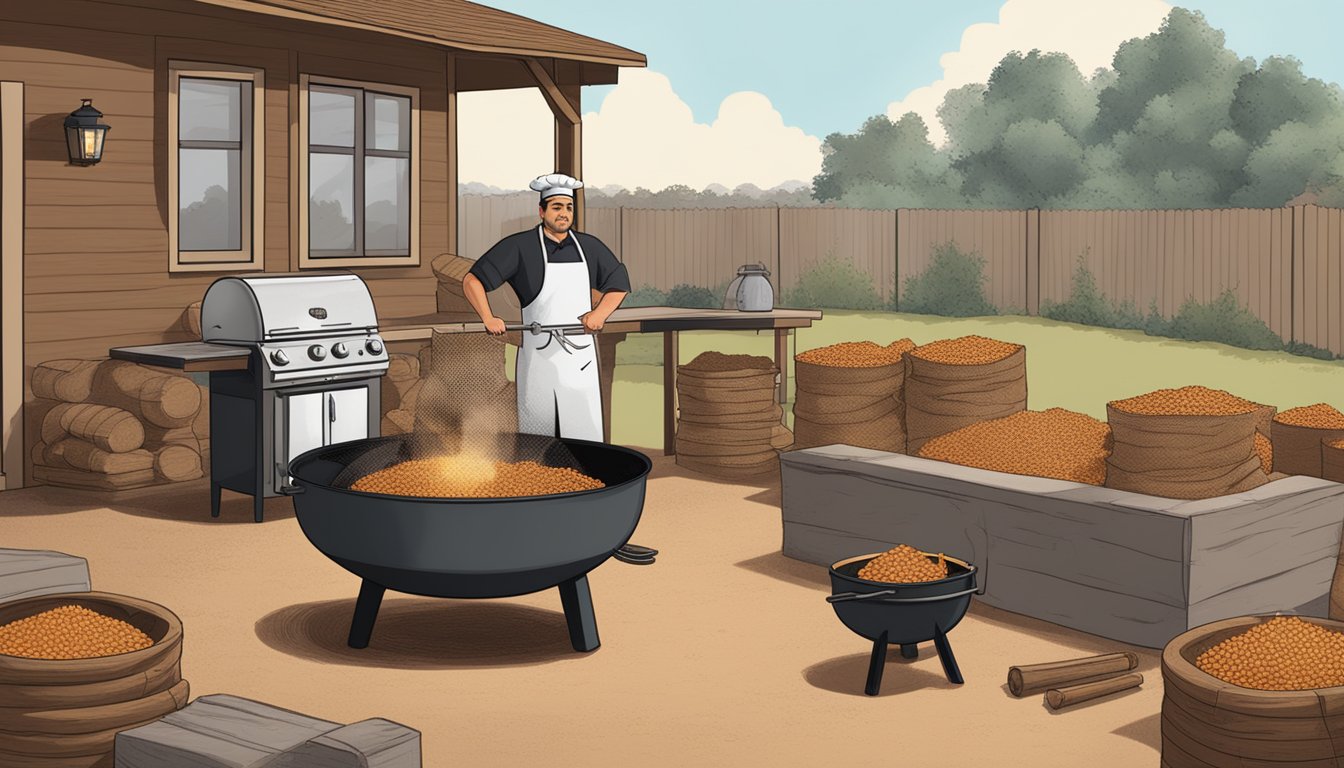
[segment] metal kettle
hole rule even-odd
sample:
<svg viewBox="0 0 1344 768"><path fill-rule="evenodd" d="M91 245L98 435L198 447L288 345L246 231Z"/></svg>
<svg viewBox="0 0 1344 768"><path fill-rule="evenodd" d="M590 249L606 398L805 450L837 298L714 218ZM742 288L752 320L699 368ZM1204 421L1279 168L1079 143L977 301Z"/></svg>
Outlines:
<svg viewBox="0 0 1344 768"><path fill-rule="evenodd" d="M755 312L767 312L773 310L774 296L773 288L768 278L770 273L764 264L750 264L739 267L736 278L731 282L726 291L723 308Z"/></svg>

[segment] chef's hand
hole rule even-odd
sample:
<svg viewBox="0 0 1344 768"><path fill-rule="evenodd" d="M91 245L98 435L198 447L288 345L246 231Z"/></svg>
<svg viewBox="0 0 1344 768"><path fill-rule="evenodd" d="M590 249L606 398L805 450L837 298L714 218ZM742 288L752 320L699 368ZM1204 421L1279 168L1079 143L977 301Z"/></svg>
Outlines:
<svg viewBox="0 0 1344 768"><path fill-rule="evenodd" d="M606 317L595 310L582 314L579 318L586 331L590 333L601 331L605 323Z"/></svg>
<svg viewBox="0 0 1344 768"><path fill-rule="evenodd" d="M503 335L506 331L506 322L497 316L493 316L487 320L483 322L486 330L490 335L497 336Z"/></svg>

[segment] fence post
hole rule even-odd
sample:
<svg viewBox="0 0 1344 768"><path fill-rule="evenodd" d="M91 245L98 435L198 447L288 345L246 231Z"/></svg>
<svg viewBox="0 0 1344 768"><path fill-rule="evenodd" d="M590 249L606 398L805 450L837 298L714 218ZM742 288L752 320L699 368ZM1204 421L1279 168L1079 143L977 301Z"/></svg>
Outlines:
<svg viewBox="0 0 1344 768"><path fill-rule="evenodd" d="M1024 258L1026 270L1025 276L1026 282L1026 311L1029 317L1039 315L1040 291L1040 208L1031 208L1026 211L1026 237Z"/></svg>
<svg viewBox="0 0 1344 768"><path fill-rule="evenodd" d="M890 305L894 313L900 311L900 295L901 285L899 267L900 269L900 227L901 209L895 209L893 236L893 292Z"/></svg>

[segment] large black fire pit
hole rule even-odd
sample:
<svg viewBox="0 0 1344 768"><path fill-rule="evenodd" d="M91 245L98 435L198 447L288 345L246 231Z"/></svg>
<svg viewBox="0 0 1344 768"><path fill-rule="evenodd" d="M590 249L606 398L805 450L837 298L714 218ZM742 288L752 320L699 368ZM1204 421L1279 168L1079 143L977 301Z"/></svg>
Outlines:
<svg viewBox="0 0 1344 768"><path fill-rule="evenodd" d="M289 467L294 484L285 491L294 497L296 516L306 537L318 550L363 580L349 636L350 647L366 648L385 589L419 595L455 598L509 597L559 587L573 647L580 652L597 649L599 642L586 574L615 553L633 534L642 512L650 460L637 451L602 443L525 435L501 437L491 456L510 461L533 460L548 466L572 468L606 483L603 489L529 497L461 499L396 496L350 490L349 486L369 473L406 461L443 453L433 437L411 434L351 441L309 451L295 458Z"/></svg>
<svg viewBox="0 0 1344 768"><path fill-rule="evenodd" d="M879 693L888 644L899 644L903 658L915 658L918 654L918 643L933 640L949 683L960 684L964 683L946 634L961 621L968 609L972 594L976 592L977 567L962 560L945 556L948 568L948 577L935 581L907 584L892 584L859 578L858 572L869 562L883 553L873 553L842 560L832 565L829 570L833 594L827 597L842 623L857 634L874 642L865 692L872 697ZM937 559L936 554L920 553L931 559Z"/></svg>

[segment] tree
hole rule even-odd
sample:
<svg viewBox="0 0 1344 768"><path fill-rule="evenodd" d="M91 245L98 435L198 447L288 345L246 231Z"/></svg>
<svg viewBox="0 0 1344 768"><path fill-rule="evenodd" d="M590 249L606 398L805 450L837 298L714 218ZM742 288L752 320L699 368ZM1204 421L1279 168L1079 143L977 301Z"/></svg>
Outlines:
<svg viewBox="0 0 1344 768"><path fill-rule="evenodd" d="M961 207L965 202L959 191L960 178L952 169L947 155L936 150L928 140L927 127L921 117L911 111L893 123L883 114L869 118L857 134L832 134L824 141L822 173L815 178L813 195L821 202L834 202L845 207Z"/></svg>

